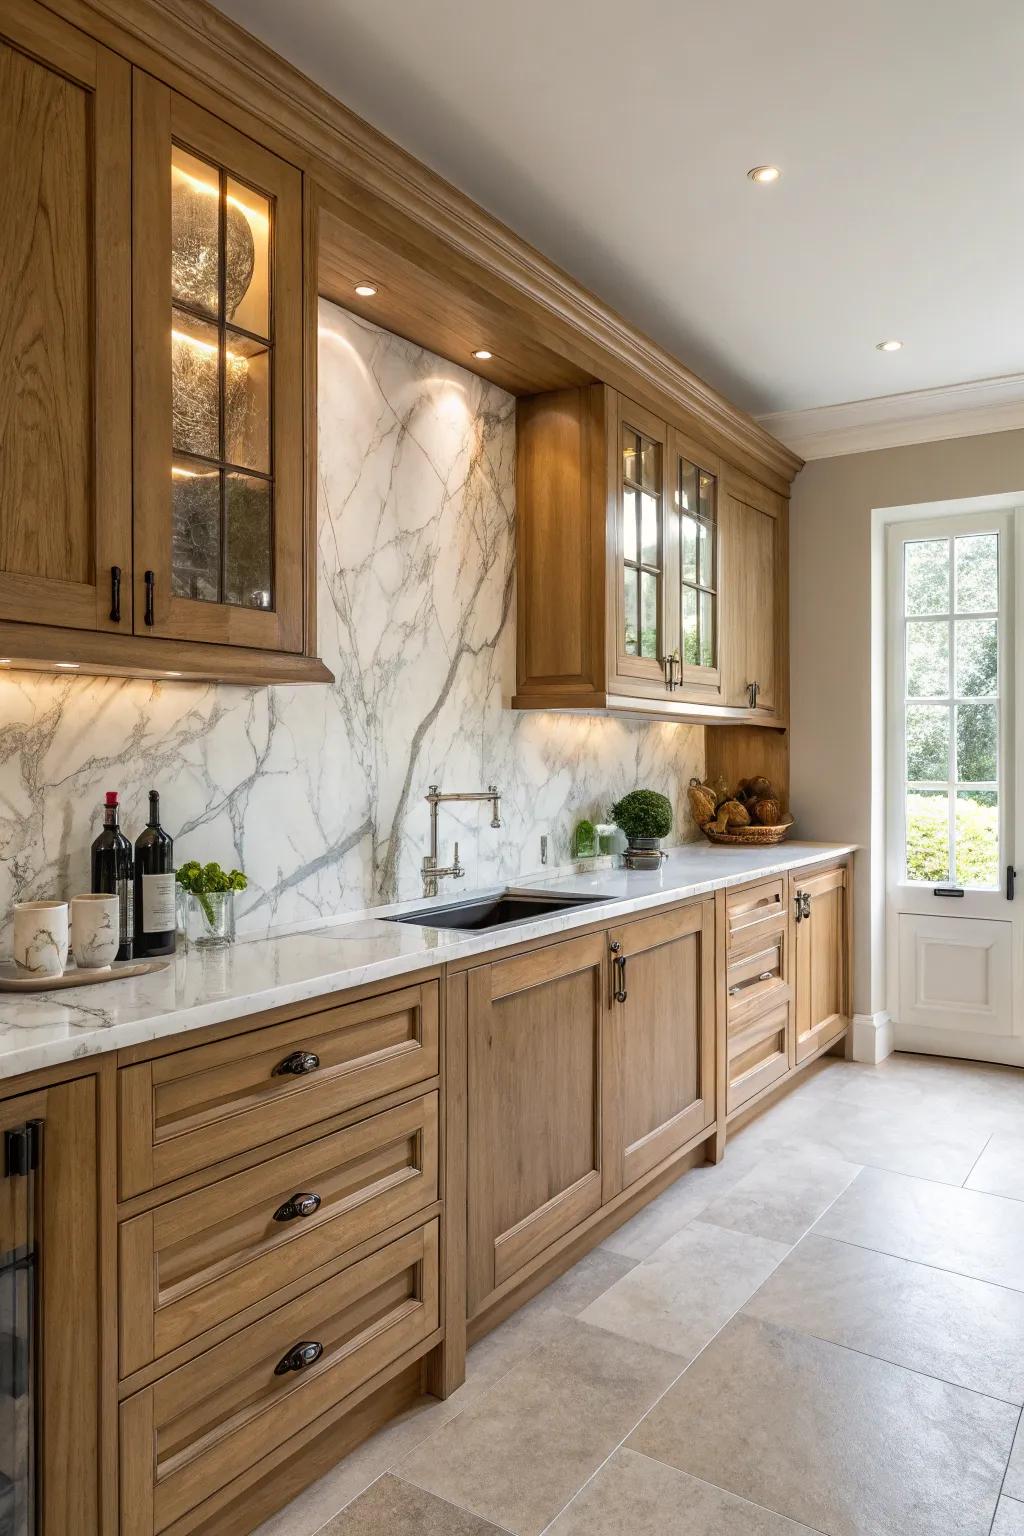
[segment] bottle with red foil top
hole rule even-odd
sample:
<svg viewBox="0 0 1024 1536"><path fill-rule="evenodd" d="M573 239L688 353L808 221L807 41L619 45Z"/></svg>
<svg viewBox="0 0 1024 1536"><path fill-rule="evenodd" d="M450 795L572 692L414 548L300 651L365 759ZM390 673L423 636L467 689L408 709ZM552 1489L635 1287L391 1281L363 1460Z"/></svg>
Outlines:
<svg viewBox="0 0 1024 1536"><path fill-rule="evenodd" d="M91 890L95 893L117 894L119 901L119 920L120 942L116 957L118 961L131 960L133 956L134 912L134 893L133 882L134 864L132 844L119 827L117 792L107 792L105 796L103 829L93 843L91 851Z"/></svg>

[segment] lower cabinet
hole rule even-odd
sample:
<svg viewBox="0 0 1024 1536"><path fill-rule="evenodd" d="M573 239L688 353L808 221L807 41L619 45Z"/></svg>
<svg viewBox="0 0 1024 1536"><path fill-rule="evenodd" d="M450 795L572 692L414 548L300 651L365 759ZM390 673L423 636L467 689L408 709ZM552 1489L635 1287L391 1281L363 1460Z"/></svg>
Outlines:
<svg viewBox="0 0 1024 1536"><path fill-rule="evenodd" d="M709 901L624 925L609 934L612 980L608 1049L605 1064L605 1199L628 1187L714 1122L714 903Z"/></svg>
<svg viewBox="0 0 1024 1536"><path fill-rule="evenodd" d="M795 1061L798 1065L840 1035L849 1025L848 942L848 871L845 865L822 872L790 877L795 937Z"/></svg>

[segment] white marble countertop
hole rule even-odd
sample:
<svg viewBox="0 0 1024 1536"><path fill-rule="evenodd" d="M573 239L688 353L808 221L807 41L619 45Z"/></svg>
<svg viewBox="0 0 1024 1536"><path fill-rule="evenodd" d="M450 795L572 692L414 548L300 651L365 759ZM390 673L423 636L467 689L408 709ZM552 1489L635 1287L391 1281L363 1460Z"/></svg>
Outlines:
<svg viewBox="0 0 1024 1536"><path fill-rule="evenodd" d="M854 852L852 845L790 842L779 847L760 849L691 844L672 851L656 873L604 868L523 881L507 888L521 891L542 889L607 898L606 905L587 905L487 933L437 929L380 920L388 915L495 893L497 886L473 893L451 888L432 902L415 901L353 913L280 936L247 938L224 950L179 952L165 971L138 978L53 992L0 996L0 1077L7 1077L157 1039L372 982L385 982L425 968L520 942L620 918L673 901Z"/></svg>

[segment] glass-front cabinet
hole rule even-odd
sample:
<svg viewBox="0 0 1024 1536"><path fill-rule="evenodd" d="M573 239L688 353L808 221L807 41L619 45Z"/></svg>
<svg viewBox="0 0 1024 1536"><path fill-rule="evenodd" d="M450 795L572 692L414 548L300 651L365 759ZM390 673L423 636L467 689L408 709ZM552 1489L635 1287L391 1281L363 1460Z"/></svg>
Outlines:
<svg viewBox="0 0 1024 1536"><path fill-rule="evenodd" d="M299 652L303 643L301 179L298 171L148 76L137 75L135 89L134 272L135 380L135 627L139 633Z"/></svg>
<svg viewBox="0 0 1024 1536"><path fill-rule="evenodd" d="M673 431L670 437L674 516L678 526L678 610L673 602L673 620L678 612L678 637L673 631L671 655L681 660L672 667L669 683L687 699L716 701L721 692L719 641L721 623L719 605L721 561L719 543L718 496L718 462Z"/></svg>

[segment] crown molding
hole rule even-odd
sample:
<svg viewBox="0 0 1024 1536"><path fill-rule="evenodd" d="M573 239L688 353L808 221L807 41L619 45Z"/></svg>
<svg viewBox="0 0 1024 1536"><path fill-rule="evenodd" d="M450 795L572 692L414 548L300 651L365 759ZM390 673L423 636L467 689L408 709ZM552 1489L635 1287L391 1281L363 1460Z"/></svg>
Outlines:
<svg viewBox="0 0 1024 1536"><path fill-rule="evenodd" d="M1024 428L1024 373L798 411L767 413L756 418L762 426L805 460L815 459Z"/></svg>

